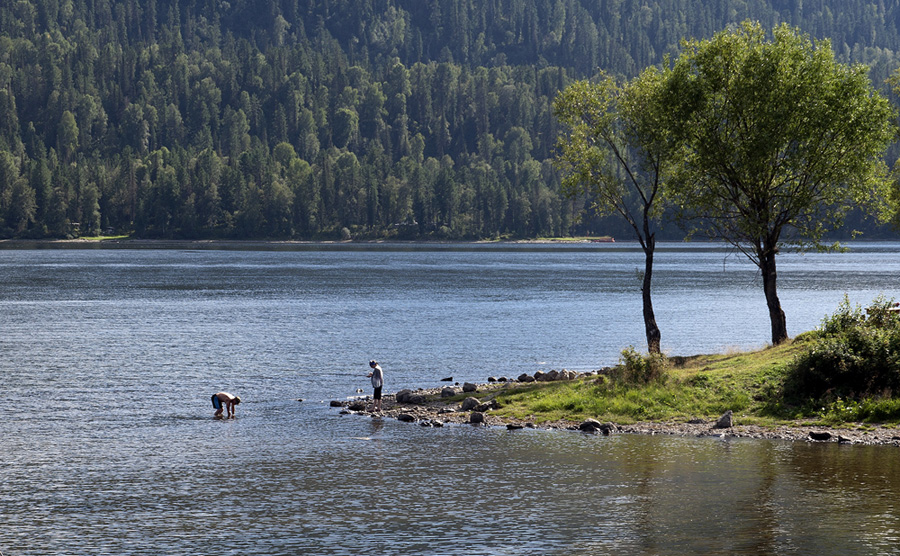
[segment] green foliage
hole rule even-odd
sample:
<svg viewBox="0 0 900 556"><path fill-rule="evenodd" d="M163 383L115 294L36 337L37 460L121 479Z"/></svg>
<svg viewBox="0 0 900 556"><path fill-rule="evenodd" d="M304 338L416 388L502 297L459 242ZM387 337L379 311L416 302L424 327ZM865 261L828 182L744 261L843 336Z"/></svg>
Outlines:
<svg viewBox="0 0 900 556"><path fill-rule="evenodd" d="M801 402L811 399L814 406L820 400L863 400L869 397L888 398L895 392L900 392L900 315L887 309L894 307L893 301L879 297L865 313L859 306L852 308L846 299L832 316L824 320L819 337L811 341L806 348L792 363L785 385L785 397ZM831 409L829 413L842 413Z"/></svg>
<svg viewBox="0 0 900 556"><path fill-rule="evenodd" d="M864 66L838 63L828 40L818 41L785 24L774 28L769 39L760 24L747 21L738 29L720 32L707 41L687 41L665 82L670 128L681 149L681 162L669 189L682 217L700 222L707 235L729 241L759 266L772 326L772 344L787 341L787 329L777 292L776 256L783 242L817 245L826 233L839 227L849 207L862 203L875 213L884 213L891 184L883 156L896 134L896 112L887 100L873 88Z"/></svg>
<svg viewBox="0 0 900 556"><path fill-rule="evenodd" d="M842 58L872 64L878 84L897 67L898 26L893 4L882 6L863 0L825 2L831 6L797 9L780 2L731 3L685 0L656 4L559 0L488 2L481 0L314 0L302 3L275 0L212 2L197 0L99 1L18 0L0 3L0 151L15 160L15 175L0 181L0 237L65 237L111 229L147 237L334 237L346 226L358 237L453 238L622 234L622 226L596 218L576 219L585 199L566 200L559 192L559 178L551 168L557 131L551 101L574 79L590 78L600 67L610 75L631 77L675 51L683 36L705 37L740 19L791 21L822 36L832 36ZM703 13L704 17L684 19L684 13ZM286 142L295 153L275 149Z"/></svg>
<svg viewBox="0 0 900 556"><path fill-rule="evenodd" d="M866 75L867 67L837 63L829 41L816 41L785 25L775 27L769 40L760 25L745 22L740 30L719 33L707 41L689 41L674 66L668 84L673 116L671 124L684 148L684 162L675 197L688 215L708 220L711 233L740 245L759 245L766 250L775 249L784 228L792 227L797 238L815 242L828 230L838 225L848 206L864 200L876 211L887 197L889 182L883 154L894 137L896 112L874 88ZM766 253L751 252L759 261Z"/></svg>
<svg viewBox="0 0 900 556"><path fill-rule="evenodd" d="M849 422L862 422L877 423L900 419L900 399L882 398L877 399L867 398L860 400L849 400L838 397L830 402L826 402L816 410L808 412L810 416L814 415L820 419L823 423L834 426Z"/></svg>
<svg viewBox="0 0 900 556"><path fill-rule="evenodd" d="M642 354L636 351L632 345L622 351L619 366L613 371L615 379L625 384L632 385L644 385L652 383L664 384L668 379L667 369L669 365L667 357L659 353Z"/></svg>

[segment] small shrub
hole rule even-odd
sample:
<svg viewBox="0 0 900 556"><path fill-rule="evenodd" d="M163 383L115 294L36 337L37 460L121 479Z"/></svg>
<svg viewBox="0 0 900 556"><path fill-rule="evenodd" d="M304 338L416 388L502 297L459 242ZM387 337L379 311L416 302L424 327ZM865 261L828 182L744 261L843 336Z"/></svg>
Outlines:
<svg viewBox="0 0 900 556"><path fill-rule="evenodd" d="M636 351L634 346L630 346L622 351L615 378L626 384L649 384L654 382L663 383L667 380L668 359L660 354L650 354L644 355Z"/></svg>

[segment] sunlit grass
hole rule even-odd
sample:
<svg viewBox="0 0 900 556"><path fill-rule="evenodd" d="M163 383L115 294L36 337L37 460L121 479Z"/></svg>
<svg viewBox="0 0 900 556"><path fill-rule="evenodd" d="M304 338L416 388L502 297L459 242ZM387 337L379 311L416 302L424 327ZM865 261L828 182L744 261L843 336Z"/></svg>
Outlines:
<svg viewBox="0 0 900 556"><path fill-rule="evenodd" d="M684 421L695 418L713 420L729 409L742 417L743 423L772 424L794 417L793 411L779 404L780 386L783 381L786 365L802 347L801 342L792 343L751 352L733 352L717 355L702 355L685 358L672 358L664 379L646 384L626 384L607 376L594 376L568 382L537 383L528 385L512 385L495 397L502 407L495 412L498 416L531 420L539 422L562 420L576 421L590 418L626 424L641 421Z"/></svg>
<svg viewBox="0 0 900 556"><path fill-rule="evenodd" d="M131 237L128 235L115 235L111 236L102 236L82 237L78 238L87 241L96 241L119 240L128 239Z"/></svg>

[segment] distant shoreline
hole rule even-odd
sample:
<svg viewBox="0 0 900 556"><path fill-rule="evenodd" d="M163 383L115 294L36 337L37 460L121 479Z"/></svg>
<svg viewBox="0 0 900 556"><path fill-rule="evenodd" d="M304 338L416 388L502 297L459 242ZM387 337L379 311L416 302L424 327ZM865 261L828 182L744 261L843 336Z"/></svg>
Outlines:
<svg viewBox="0 0 900 556"><path fill-rule="evenodd" d="M243 240L221 239L175 239L107 238L44 239L0 239L0 247L25 248L133 248L162 249L171 248L208 249L231 248L240 249L263 248L276 250L280 248L327 246L325 247L342 247L384 245L431 246L522 245L591 245L604 246L618 243L612 238L607 236L595 238L562 238L464 241L452 240L385 240L381 239L369 240Z"/></svg>

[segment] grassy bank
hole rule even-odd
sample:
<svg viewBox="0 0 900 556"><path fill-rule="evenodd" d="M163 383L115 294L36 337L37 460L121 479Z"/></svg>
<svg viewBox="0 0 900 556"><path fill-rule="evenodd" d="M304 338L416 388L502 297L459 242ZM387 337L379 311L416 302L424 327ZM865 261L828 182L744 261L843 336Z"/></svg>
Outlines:
<svg viewBox="0 0 900 556"><path fill-rule="evenodd" d="M735 423L765 426L792 424L836 426L852 422L900 424L900 399L885 397L850 401L832 395L811 399L785 396L785 383L789 380L792 364L811 348L816 339L815 334L807 334L785 344L756 351L687 357L670 357L646 380L630 379L625 367L634 364L633 351L618 367L600 375L584 377L573 381L512 384L495 395L500 407L493 413L499 417L525 420L538 423L561 420L576 421L591 418L623 424L651 421L687 422L693 419L714 420L727 410L733 410Z"/></svg>

